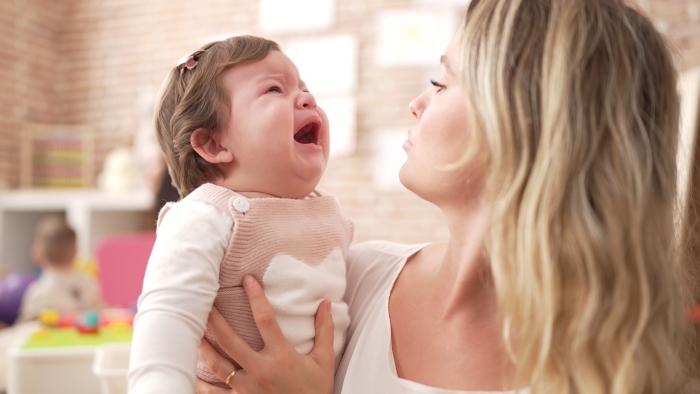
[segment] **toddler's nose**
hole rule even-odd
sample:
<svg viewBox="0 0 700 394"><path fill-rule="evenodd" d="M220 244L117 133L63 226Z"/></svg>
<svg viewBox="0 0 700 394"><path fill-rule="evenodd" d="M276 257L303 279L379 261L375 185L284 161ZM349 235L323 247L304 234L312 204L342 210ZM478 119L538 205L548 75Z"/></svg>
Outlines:
<svg viewBox="0 0 700 394"><path fill-rule="evenodd" d="M316 101L314 97L311 93L307 92L301 92L298 98L297 104L298 108L303 109L301 108L313 109L317 106Z"/></svg>

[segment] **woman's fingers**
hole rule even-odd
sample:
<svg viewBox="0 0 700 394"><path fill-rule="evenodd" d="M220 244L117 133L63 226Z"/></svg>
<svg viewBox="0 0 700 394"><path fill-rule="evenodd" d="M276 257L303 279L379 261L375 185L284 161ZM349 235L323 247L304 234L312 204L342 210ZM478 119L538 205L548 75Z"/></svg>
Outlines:
<svg viewBox="0 0 700 394"><path fill-rule="evenodd" d="M331 312L331 302L325 299L319 306L316 316L315 325L315 341L314 346L308 355L313 359L323 368L334 368L335 363L334 348L334 324Z"/></svg>
<svg viewBox="0 0 700 394"><path fill-rule="evenodd" d="M330 302L326 300L320 304L316 317L316 338L314 347L308 356L299 354L284 337L275 317L272 308L257 281L249 276L244 279L244 288L250 303L253 315L266 347L259 352L253 351L228 325L225 319L214 308L210 314L208 324L218 343L224 351L244 368L236 372L229 383L231 390L221 390L202 381L196 382L197 394L250 393L295 393L299 392L328 393L333 391L334 356L333 352L334 326L330 310ZM200 351L200 357L209 365L216 369L215 376L225 382L231 370L224 370L229 367L219 359L220 355L209 347L202 345Z"/></svg>
<svg viewBox="0 0 700 394"><path fill-rule="evenodd" d="M268 301L260 285L251 275L244 277L243 283L246 294L249 300L252 311L255 321L266 348L277 348L288 344L287 340L285 339L277 321L271 306Z"/></svg>
<svg viewBox="0 0 700 394"><path fill-rule="evenodd" d="M198 348L198 358L203 361L212 374L218 379L225 382L229 375L235 367L233 363L219 354L203 337L200 342L200 346Z"/></svg>
<svg viewBox="0 0 700 394"><path fill-rule="evenodd" d="M197 379L195 383L195 394L229 394L234 393L233 389L229 389L221 388L214 386L199 379Z"/></svg>
<svg viewBox="0 0 700 394"><path fill-rule="evenodd" d="M241 337L232 330L228 323L218 311L216 308L212 308L208 320L208 325L218 344L228 355L244 368L248 368L254 361L258 355ZM231 371L229 370L222 379L217 375L223 382ZM218 352L214 351L219 358L224 359ZM212 353L211 357L216 357Z"/></svg>

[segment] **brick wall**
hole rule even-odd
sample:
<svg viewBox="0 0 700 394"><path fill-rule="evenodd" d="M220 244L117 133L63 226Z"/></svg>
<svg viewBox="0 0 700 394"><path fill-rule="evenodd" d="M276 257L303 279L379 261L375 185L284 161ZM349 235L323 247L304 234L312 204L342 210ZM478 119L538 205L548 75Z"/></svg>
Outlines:
<svg viewBox="0 0 700 394"><path fill-rule="evenodd" d="M0 186L15 186L18 182L18 151L20 130L25 122L62 122L62 116L67 109L59 99L63 65L59 61L57 48L61 39L61 25L67 17L67 6L65 1L19 0L1 0L0 5Z"/></svg>
<svg viewBox="0 0 700 394"><path fill-rule="evenodd" d="M258 3L253 0L210 0L194 2L162 0L0 0L0 183L15 188L18 183L18 130L27 122L86 124L94 130L97 138L96 166L99 170L104 155L115 146L130 143L135 132L149 115L143 105L153 96L176 59L202 44L203 40L243 32L256 32ZM356 224L356 241L379 238L410 242L443 240L447 238L440 211L406 191L379 192L372 188L372 131L388 127L409 128L413 121L407 110L407 103L425 88L428 69L418 67L383 69L376 66L375 51L376 15L383 10L413 7L413 0L337 0L337 25L324 33L348 33L357 36L360 42L358 91L358 148L353 156L332 159L321 186L339 197L344 209ZM640 3L653 17L658 25L672 37L682 58L681 68L700 67L700 0L647 0ZM315 34L269 35L273 39L311 37Z"/></svg>

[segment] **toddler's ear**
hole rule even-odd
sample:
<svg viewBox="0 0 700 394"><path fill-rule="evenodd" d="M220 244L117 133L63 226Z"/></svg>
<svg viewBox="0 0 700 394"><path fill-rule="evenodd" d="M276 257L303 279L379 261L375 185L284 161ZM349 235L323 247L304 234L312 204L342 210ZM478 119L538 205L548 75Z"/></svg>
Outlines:
<svg viewBox="0 0 700 394"><path fill-rule="evenodd" d="M190 142L194 150L209 163L228 163L233 161L233 156L231 151L221 143L222 133L210 133L210 131L203 128L198 128L191 133Z"/></svg>

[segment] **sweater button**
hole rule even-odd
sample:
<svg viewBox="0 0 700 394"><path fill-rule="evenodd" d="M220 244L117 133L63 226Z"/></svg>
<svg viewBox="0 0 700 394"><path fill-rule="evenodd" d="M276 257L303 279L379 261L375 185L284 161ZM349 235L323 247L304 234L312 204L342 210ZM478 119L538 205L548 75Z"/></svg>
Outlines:
<svg viewBox="0 0 700 394"><path fill-rule="evenodd" d="M237 197L233 202L234 209L240 213L244 213L248 211L250 207L250 204L247 198L243 197Z"/></svg>

